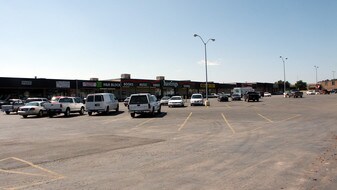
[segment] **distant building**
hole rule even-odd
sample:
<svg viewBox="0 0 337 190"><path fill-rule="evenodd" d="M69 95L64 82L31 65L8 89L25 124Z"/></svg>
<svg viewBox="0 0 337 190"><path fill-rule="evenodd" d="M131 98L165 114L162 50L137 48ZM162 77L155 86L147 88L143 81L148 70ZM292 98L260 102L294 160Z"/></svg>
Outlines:
<svg viewBox="0 0 337 190"><path fill-rule="evenodd" d="M132 79L130 74L122 74L121 78L108 80L100 80L97 78L92 78L88 80L49 79L33 77L35 78L22 78L0 77L0 99L16 98L20 98L24 99L28 97L45 97L50 98L57 95L86 97L90 93L106 92L113 93L121 100L132 94L146 92L153 94L159 97L166 95L180 95L187 99L194 93L201 93L206 94L205 89L206 85L205 82L192 81L188 80L168 80L163 76L159 76L152 80L150 79ZM275 92L273 83L222 83L208 82L208 86L209 94L214 93L230 93L234 87L251 86L258 91L264 92L266 91L271 92Z"/></svg>

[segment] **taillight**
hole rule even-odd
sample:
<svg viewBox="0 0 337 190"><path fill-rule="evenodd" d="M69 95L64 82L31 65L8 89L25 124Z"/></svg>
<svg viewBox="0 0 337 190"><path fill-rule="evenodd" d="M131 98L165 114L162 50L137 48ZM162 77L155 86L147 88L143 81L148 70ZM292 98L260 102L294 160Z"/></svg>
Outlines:
<svg viewBox="0 0 337 190"><path fill-rule="evenodd" d="M35 110L35 108L31 108L30 110Z"/></svg>

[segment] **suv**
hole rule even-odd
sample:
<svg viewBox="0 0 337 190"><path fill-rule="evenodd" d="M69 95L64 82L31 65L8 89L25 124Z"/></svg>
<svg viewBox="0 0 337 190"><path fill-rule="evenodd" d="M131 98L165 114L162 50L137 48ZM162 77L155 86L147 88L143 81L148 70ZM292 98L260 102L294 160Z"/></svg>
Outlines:
<svg viewBox="0 0 337 190"><path fill-rule="evenodd" d="M197 105L204 105L204 100L202 94L192 94L190 101L190 105L192 106Z"/></svg>
<svg viewBox="0 0 337 190"><path fill-rule="evenodd" d="M255 102L255 101L259 102L260 97L260 93L259 93L252 91L250 92L246 92L246 94L244 96L244 100L248 102L251 100Z"/></svg>
<svg viewBox="0 0 337 190"><path fill-rule="evenodd" d="M149 113L153 116L154 116L155 112L160 113L161 113L161 105L160 103L155 96L147 93L142 93L140 94L132 94L129 101L128 108L130 114L132 118L134 118L136 113L138 114Z"/></svg>
<svg viewBox="0 0 337 190"><path fill-rule="evenodd" d="M111 110L115 110L117 113L119 110L119 103L117 99L114 94L110 93L97 93L95 94L89 94L86 99L86 109L90 117L92 114L92 112L96 112L98 113L103 112L108 115Z"/></svg>

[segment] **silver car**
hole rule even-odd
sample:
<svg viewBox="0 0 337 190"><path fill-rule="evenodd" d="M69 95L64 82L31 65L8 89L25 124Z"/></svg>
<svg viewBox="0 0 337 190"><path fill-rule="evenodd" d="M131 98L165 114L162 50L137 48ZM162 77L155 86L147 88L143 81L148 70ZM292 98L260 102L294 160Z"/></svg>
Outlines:
<svg viewBox="0 0 337 190"><path fill-rule="evenodd" d="M47 111L45 107L44 108L45 101L34 101L26 104L26 105L19 108L18 113L20 116L21 114L23 118L27 118L28 115L37 115L39 117L43 117L41 116L47 115Z"/></svg>
<svg viewBox="0 0 337 190"><path fill-rule="evenodd" d="M168 102L168 106L171 107L177 106L184 107L184 101L182 97L180 96L173 96L173 98L172 96Z"/></svg>

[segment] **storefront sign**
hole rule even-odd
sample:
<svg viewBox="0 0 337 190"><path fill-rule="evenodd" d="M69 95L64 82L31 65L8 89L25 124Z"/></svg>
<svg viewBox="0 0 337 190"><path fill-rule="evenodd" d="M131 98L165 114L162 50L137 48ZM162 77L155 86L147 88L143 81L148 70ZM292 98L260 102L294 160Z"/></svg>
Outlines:
<svg viewBox="0 0 337 190"><path fill-rule="evenodd" d="M70 88L70 81L56 81L56 88Z"/></svg>
<svg viewBox="0 0 337 190"><path fill-rule="evenodd" d="M123 85L125 87L133 87L134 85L134 83L126 82L124 82Z"/></svg>
<svg viewBox="0 0 337 190"><path fill-rule="evenodd" d="M208 88L215 88L215 84L211 83L212 84L208 84ZM203 84L200 84L200 88L206 88L206 84L205 83L201 83Z"/></svg>
<svg viewBox="0 0 337 190"><path fill-rule="evenodd" d="M148 83L139 83L139 87L148 87Z"/></svg>
<svg viewBox="0 0 337 190"><path fill-rule="evenodd" d="M113 88L122 86L120 84L120 83L105 82L103 82L102 86L103 84L103 87L107 88L112 87Z"/></svg>
<svg viewBox="0 0 337 190"><path fill-rule="evenodd" d="M82 85L84 87L96 87L96 82L83 82Z"/></svg>
<svg viewBox="0 0 337 190"><path fill-rule="evenodd" d="M164 87L172 87L177 88L179 85L177 82L169 81L164 81Z"/></svg>
<svg viewBox="0 0 337 190"><path fill-rule="evenodd" d="M26 86L31 86L32 85L32 81L21 81L21 85Z"/></svg>

